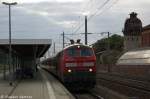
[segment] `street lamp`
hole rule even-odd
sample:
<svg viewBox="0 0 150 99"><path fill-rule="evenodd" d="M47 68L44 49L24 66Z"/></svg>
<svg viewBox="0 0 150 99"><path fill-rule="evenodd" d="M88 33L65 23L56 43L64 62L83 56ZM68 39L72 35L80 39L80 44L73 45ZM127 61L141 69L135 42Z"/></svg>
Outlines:
<svg viewBox="0 0 150 99"><path fill-rule="evenodd" d="M18 3L16 2L9 3L5 2L2 2L2 4L10 6L9 7L9 73L11 77L11 72L10 74L11 70L10 71L11 67L11 59L12 61L11 56L12 58L11 52L12 48L11 47L11 5L16 5ZM10 83L8 84L12 85L12 79L10 79Z"/></svg>

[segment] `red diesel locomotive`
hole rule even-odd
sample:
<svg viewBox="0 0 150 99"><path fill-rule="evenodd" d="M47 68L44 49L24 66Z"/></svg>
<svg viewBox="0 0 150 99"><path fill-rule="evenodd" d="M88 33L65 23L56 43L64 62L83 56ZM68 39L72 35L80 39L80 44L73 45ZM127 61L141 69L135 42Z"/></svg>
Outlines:
<svg viewBox="0 0 150 99"><path fill-rule="evenodd" d="M81 44L72 44L65 48L56 55L55 57L47 59L44 63L47 63L49 66L49 70L55 74L66 86L73 88L79 88L80 85L80 88L93 88L95 86L96 80L96 58L93 50L94 49L89 46Z"/></svg>

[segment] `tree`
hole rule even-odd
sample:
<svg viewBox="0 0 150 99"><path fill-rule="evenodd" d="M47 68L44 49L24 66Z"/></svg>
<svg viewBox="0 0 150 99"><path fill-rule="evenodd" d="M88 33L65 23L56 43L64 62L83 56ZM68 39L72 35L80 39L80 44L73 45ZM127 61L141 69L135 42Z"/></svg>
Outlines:
<svg viewBox="0 0 150 99"><path fill-rule="evenodd" d="M98 62L97 60L97 62L100 64L112 64L116 63L116 62L118 59L121 53L122 55L123 51L123 37L119 35L115 34L113 35L109 38L105 38L99 40L95 43L93 45L94 50L95 48L95 53L97 57ZM109 39L110 50L108 52L107 48L108 50L108 39Z"/></svg>

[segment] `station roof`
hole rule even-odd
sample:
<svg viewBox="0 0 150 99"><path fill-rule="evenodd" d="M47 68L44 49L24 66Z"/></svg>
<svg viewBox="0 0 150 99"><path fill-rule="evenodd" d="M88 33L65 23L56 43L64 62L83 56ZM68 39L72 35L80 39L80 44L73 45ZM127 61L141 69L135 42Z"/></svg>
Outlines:
<svg viewBox="0 0 150 99"><path fill-rule="evenodd" d="M133 50L127 52L123 54L117 62L118 65L150 65L150 47L146 47L148 48L140 48Z"/></svg>
<svg viewBox="0 0 150 99"><path fill-rule="evenodd" d="M36 58L42 57L49 48L51 46L52 40L50 39L12 39L11 42L12 47L12 51L20 56L27 57L31 57L35 55L36 55ZM7 39L0 39L0 48L6 50L4 51L8 51L9 49L9 40Z"/></svg>

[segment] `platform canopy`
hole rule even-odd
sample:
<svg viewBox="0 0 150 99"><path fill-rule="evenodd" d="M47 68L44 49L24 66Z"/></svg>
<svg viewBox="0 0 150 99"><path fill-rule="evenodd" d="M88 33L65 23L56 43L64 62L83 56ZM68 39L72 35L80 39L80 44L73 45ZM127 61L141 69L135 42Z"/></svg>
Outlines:
<svg viewBox="0 0 150 99"><path fill-rule="evenodd" d="M12 48L12 52L18 54L20 56L26 57L35 56L37 58L38 58L42 57L49 48L50 48L52 41L51 39L12 39L11 42ZM6 50L4 51L9 51L9 40L7 39L0 39L0 48Z"/></svg>

